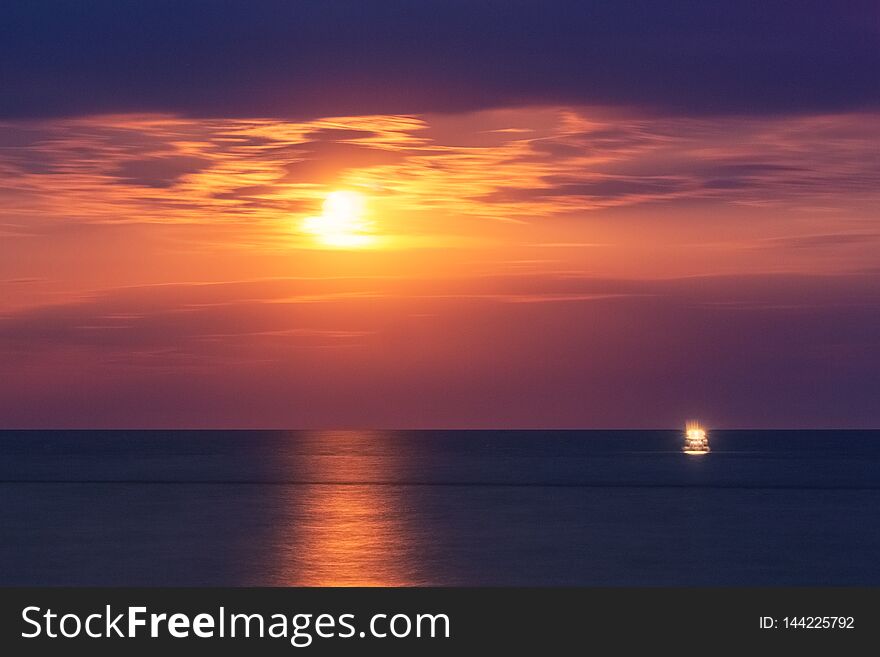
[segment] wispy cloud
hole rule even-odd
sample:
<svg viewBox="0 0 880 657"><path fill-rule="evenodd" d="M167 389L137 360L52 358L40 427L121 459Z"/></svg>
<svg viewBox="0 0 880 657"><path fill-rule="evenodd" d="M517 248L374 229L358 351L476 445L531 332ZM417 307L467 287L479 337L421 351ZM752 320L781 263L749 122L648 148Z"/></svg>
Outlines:
<svg viewBox="0 0 880 657"><path fill-rule="evenodd" d="M873 114L714 120L614 117L600 111L563 109L492 111L471 119L472 129L446 128L442 117L373 116L325 119L301 123L234 120L194 120L164 116L112 116L6 125L0 135L2 219L11 234L29 224L68 222L105 223L138 222L238 225L242 241L273 240L286 233L295 245L295 219L317 210L324 194L336 185L362 188L404 217L408 212L521 221L552 215L651 202L700 201L784 207L844 205L880 201L880 117ZM426 230L394 218L386 220L399 232ZM428 230L441 233L451 228L435 223Z"/></svg>
<svg viewBox="0 0 880 657"><path fill-rule="evenodd" d="M6 376L0 382L0 408L8 425L175 426L515 426L638 425L673 422L695 406L717 423L809 425L812 421L857 425L870 421L880 353L879 275L837 276L756 275L637 280L568 275L493 275L476 278L273 280L133 287L95 292L75 303L58 303L8 313L0 319L0 352ZM369 288L377 293L368 298L357 294Z"/></svg>

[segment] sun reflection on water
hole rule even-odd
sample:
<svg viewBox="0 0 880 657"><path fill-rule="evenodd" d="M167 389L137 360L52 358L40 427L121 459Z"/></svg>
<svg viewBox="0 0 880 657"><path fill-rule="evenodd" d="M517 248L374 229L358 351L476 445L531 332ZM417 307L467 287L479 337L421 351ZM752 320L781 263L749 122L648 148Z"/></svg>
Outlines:
<svg viewBox="0 0 880 657"><path fill-rule="evenodd" d="M349 450L367 444L382 447L390 438L380 432L320 432L320 441L328 446L325 452L306 456L302 477L310 483L290 487L290 518L297 518L297 522L281 523L282 533L278 538L281 567L278 583L289 586L403 586L420 584L418 534L411 525L413 516L408 510L405 487L386 484L394 478L395 460L383 455L378 457L360 453L352 455ZM369 481L383 481L387 483L376 485Z"/></svg>

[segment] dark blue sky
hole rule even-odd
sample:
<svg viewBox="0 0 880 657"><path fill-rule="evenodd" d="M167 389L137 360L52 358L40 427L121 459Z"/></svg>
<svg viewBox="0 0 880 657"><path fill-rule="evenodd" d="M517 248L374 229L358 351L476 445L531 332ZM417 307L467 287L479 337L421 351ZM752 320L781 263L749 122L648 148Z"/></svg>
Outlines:
<svg viewBox="0 0 880 657"><path fill-rule="evenodd" d="M94 0L86 2L7 1L0 11L0 117L17 118L158 110L197 116L261 116L296 117L395 112L455 111L488 107L554 103L632 105L642 109L681 114L760 114L872 108L880 103L880 7L869 1L632 1L488 1L430 0L278 1Z"/></svg>

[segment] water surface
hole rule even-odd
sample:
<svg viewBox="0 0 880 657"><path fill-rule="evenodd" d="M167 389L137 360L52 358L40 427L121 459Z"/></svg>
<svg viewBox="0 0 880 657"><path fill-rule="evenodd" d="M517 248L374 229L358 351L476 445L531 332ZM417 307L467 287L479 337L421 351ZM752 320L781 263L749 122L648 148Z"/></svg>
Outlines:
<svg viewBox="0 0 880 657"><path fill-rule="evenodd" d="M384 432L174 431L0 431L0 585L852 585L880 583L880 431L713 431L711 455L690 458L680 452L681 434L675 431L460 431Z"/></svg>

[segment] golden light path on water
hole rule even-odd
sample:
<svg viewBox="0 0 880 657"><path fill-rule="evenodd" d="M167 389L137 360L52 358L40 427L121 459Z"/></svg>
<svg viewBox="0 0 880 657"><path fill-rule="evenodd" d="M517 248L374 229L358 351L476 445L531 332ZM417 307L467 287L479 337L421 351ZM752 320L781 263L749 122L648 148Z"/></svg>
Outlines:
<svg viewBox="0 0 880 657"><path fill-rule="evenodd" d="M313 483L286 487L288 518L297 518L296 522L280 522L275 542L278 550L277 584L287 586L409 586L427 583L420 580L420 534L412 524L413 514L407 512L406 489L400 486L370 484L379 481L389 482L395 479L395 459L388 456L390 436L382 432L366 431L322 432L314 434L327 447L303 460L297 459L302 478ZM377 451L384 453L380 456L369 456Z"/></svg>

